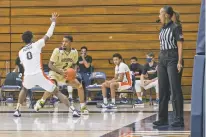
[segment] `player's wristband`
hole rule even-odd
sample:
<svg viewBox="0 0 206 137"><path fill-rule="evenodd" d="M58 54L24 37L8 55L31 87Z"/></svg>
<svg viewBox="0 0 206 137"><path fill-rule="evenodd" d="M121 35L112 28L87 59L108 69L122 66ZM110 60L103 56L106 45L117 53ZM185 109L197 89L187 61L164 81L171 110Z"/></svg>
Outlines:
<svg viewBox="0 0 206 137"><path fill-rule="evenodd" d="M56 23L54 22L52 22L49 29L48 30L46 34L47 37L48 35L49 39L53 34L53 33L55 26Z"/></svg>

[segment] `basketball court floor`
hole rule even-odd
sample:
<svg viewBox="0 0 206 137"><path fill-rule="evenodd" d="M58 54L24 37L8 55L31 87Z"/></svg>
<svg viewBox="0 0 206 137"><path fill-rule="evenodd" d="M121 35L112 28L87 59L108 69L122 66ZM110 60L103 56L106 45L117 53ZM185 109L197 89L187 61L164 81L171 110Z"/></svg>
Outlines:
<svg viewBox="0 0 206 137"><path fill-rule="evenodd" d="M190 112L191 110L189 102L185 102L184 107L185 128L173 128L169 126L165 127L157 128L153 127L152 122L157 119L158 106L150 106L147 104L143 107L132 108L131 105L120 105L118 109L112 110L97 108L93 105L89 105L90 115L77 118L72 117L71 113L68 113L68 109L62 104L58 104L55 108L47 106L47 107L42 109L37 113L25 106L21 108L22 112L22 117L19 118L13 117L13 112L15 107L13 104L5 105L1 104L0 109L0 122L1 120L0 129L0 136L3 137L53 137L188 137L190 134ZM171 122L173 116L171 111L172 109L171 103L169 106L169 121Z"/></svg>

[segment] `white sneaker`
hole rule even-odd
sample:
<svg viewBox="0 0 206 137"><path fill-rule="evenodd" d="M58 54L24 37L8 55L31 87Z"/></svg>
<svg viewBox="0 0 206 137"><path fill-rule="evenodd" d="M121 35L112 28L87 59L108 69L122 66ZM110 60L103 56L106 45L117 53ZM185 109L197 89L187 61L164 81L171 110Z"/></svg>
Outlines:
<svg viewBox="0 0 206 137"><path fill-rule="evenodd" d="M102 103L101 106L103 108L107 108L108 106L108 104Z"/></svg>
<svg viewBox="0 0 206 137"><path fill-rule="evenodd" d="M37 113L42 107L43 109L44 104L45 103L40 100L38 100L34 106L34 109Z"/></svg>
<svg viewBox="0 0 206 137"><path fill-rule="evenodd" d="M13 115L15 117L21 117L21 115L19 111L20 110L16 110Z"/></svg>
<svg viewBox="0 0 206 137"><path fill-rule="evenodd" d="M74 110L72 114L73 117L80 117L82 115L77 111L79 110Z"/></svg>
<svg viewBox="0 0 206 137"><path fill-rule="evenodd" d="M116 104L112 103L111 103L106 107L109 109L117 109L117 108Z"/></svg>
<svg viewBox="0 0 206 137"><path fill-rule="evenodd" d="M76 109L75 108L74 106L70 106L69 109L71 112L72 110L72 116L75 117L80 117L81 116L80 112Z"/></svg>

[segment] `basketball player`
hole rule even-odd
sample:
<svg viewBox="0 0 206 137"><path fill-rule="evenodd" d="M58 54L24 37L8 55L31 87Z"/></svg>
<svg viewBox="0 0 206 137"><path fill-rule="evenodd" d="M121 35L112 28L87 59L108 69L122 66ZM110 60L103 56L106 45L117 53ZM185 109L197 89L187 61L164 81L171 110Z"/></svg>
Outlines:
<svg viewBox="0 0 206 137"><path fill-rule="evenodd" d="M38 85L47 91L45 93L41 100L37 101L37 102L34 108L38 111L43 105L45 101L51 94L51 93L57 96L60 100L62 102L67 106L69 107L69 102L66 96L61 93L58 89L56 85L48 78L46 76L43 72L42 70L41 57L41 51L45 44L53 34L54 28L55 28L56 20L59 15L57 13L53 13L51 19L50 19L52 23L45 36L39 40L33 43L32 41L33 35L31 31L27 31L23 33L22 38L22 39L26 45L19 51L19 57L22 64L24 68L24 74L23 87L19 95L16 111L14 112L14 116L17 117L21 117L21 115L19 111L20 107L23 103L26 97L27 88L28 89L30 89L36 85ZM72 112L79 113L74 109L72 109L74 107L70 108L74 111Z"/></svg>
<svg viewBox="0 0 206 137"><path fill-rule="evenodd" d="M68 68L75 67L78 60L78 51L70 46L73 41L73 37L71 36L64 36L63 38L61 47L57 48L54 49L49 62L49 67L51 70L49 73L49 77L54 81L56 85L60 84L67 84L68 86L68 91L69 93L70 86L74 87L78 90L78 94L80 99L80 109L82 114L88 114L89 112L85 104L84 97L84 92L82 84L76 79L75 79L71 81L67 81L64 76L65 73L64 73ZM80 117L80 114L79 115Z"/></svg>
<svg viewBox="0 0 206 137"><path fill-rule="evenodd" d="M109 81L105 81L102 85L102 91L103 99L102 108L106 108L113 109L117 108L116 104L115 103L115 94L116 90L124 90L128 89L132 87L132 78L131 73L129 68L126 64L122 62L122 57L119 53L115 53L113 56L113 61L116 66L115 69L115 75L113 79ZM106 95L107 91L107 88L110 88L111 92L112 103L108 104L108 103Z"/></svg>

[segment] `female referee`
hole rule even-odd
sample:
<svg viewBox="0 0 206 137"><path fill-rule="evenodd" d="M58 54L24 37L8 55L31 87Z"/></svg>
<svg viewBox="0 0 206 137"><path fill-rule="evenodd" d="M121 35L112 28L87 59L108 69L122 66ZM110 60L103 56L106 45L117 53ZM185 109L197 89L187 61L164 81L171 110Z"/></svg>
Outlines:
<svg viewBox="0 0 206 137"><path fill-rule="evenodd" d="M160 43L160 48L159 59L158 70L159 92L159 116L158 114L159 120L158 120L152 123L156 126L164 126L168 125L168 103L170 95L169 87L170 89L171 87L171 91L173 103L173 108L175 108L175 118L172 124L170 125L173 127L183 127L184 125L183 112L183 97L182 92L181 85L178 73L181 71L182 67L182 48L184 39L183 36L181 27L172 21L172 17L174 12L172 7L168 6L164 6L164 7L160 9L160 16L159 14L160 21L163 25L160 31L159 37Z"/></svg>

